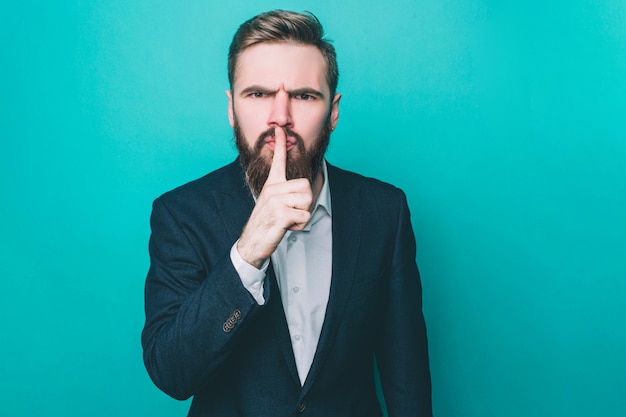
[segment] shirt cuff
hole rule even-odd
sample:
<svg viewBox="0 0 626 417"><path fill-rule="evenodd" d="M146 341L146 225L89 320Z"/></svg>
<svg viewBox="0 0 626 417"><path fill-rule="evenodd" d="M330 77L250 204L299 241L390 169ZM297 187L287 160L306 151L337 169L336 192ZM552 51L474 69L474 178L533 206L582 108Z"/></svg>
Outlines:
<svg viewBox="0 0 626 417"><path fill-rule="evenodd" d="M269 263L269 259L265 260L260 269L258 269L247 262L241 257L237 249L238 239L232 247L230 253L230 257L234 267L240 278L242 283L259 305L265 305L265 300L263 296L264 288L263 284L265 279L266 273Z"/></svg>

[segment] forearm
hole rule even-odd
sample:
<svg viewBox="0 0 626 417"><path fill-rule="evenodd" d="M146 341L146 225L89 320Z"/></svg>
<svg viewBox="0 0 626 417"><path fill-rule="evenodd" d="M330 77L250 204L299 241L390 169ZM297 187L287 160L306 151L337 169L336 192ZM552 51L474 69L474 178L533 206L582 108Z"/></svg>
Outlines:
<svg viewBox="0 0 626 417"><path fill-rule="evenodd" d="M213 374L227 358L241 331L245 326L245 322L253 317L256 309L260 308L245 289L236 283L237 276L228 265L218 265L195 290L182 297L165 294L165 290L158 288L168 285L157 278L150 277L146 289L146 325L142 337L145 365L155 384L165 392L175 398L186 399L211 380ZM238 317L231 331L224 325L235 312ZM229 263L229 259L225 259L224 264Z"/></svg>
<svg viewBox="0 0 626 417"><path fill-rule="evenodd" d="M192 241L164 206L156 203L152 218L152 235L150 241L150 256L151 264L146 281L145 298L146 322L142 336L145 365L155 384L169 395L179 399L188 398L209 382L227 358L239 339L247 321L252 319L261 308L242 284L230 259L228 245L211 248L212 257L204 256L210 250Z"/></svg>

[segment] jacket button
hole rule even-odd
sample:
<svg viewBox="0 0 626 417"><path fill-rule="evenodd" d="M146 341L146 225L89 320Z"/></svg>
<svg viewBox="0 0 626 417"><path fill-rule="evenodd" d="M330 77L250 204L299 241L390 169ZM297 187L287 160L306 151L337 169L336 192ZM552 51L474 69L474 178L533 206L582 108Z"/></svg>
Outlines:
<svg viewBox="0 0 626 417"><path fill-rule="evenodd" d="M303 401L298 404L296 409L298 413L303 413L306 408L306 402Z"/></svg>

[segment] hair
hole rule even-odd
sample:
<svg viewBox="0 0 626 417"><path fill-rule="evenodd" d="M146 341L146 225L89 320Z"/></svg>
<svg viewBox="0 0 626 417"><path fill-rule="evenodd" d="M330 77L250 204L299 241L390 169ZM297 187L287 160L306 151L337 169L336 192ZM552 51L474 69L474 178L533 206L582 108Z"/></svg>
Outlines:
<svg viewBox="0 0 626 417"><path fill-rule="evenodd" d="M326 78L331 94L331 100L335 93L338 82L338 70L335 50L329 40L324 38L324 29L316 16L309 12L300 13L281 10L273 10L256 16L243 23L238 29L234 36L229 49L228 60L228 75L231 91L234 83L237 61L242 52L247 48L260 43L285 42L292 42L297 44L310 45L317 47L322 54L326 62Z"/></svg>

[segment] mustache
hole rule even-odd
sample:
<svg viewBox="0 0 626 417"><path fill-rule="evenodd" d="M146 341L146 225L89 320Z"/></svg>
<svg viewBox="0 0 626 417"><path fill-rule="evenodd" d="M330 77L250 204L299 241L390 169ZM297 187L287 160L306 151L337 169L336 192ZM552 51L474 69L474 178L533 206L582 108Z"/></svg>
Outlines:
<svg viewBox="0 0 626 417"><path fill-rule="evenodd" d="M275 127L272 127L267 130L261 133L258 138L255 145L255 150L260 151L263 147L267 138L275 136ZM287 137L292 137L296 139L296 145L299 149L303 149L303 145L304 143L302 138L299 134L288 128L284 128Z"/></svg>

